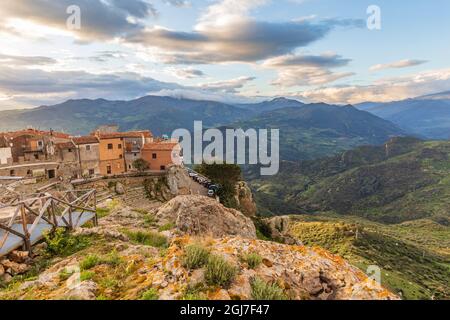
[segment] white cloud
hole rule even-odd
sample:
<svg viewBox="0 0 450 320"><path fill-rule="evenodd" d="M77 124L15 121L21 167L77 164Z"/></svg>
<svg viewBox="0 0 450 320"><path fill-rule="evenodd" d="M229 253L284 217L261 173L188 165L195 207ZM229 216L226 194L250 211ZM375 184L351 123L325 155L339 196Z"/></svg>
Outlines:
<svg viewBox="0 0 450 320"><path fill-rule="evenodd" d="M402 60L390 63L384 64L378 64L371 67L370 66L370 71L377 71L389 69L401 68L405 68L420 65L425 63L429 61L423 60L413 60L409 59L407 60Z"/></svg>
<svg viewBox="0 0 450 320"><path fill-rule="evenodd" d="M355 104L368 101L377 102L386 102L406 99L438 92L447 91L450 86L450 69L443 69L424 72L418 74L400 77L381 79L369 85L361 85L326 87L302 91L297 94L297 97L310 101L333 103L346 103Z"/></svg>

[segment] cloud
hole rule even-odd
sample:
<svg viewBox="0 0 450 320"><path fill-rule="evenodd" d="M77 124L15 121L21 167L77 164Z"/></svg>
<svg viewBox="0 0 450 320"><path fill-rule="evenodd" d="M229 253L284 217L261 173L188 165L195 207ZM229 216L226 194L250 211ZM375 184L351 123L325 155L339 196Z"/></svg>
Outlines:
<svg viewBox="0 0 450 320"><path fill-rule="evenodd" d="M263 67L273 69L278 72L278 78L271 83L274 85L284 87L323 85L355 74L351 72L345 72L335 73L329 69L345 66L349 64L352 59L346 59L339 55L332 53L327 53L320 55L308 55L292 54L276 57L265 61L262 65Z"/></svg>
<svg viewBox="0 0 450 320"><path fill-rule="evenodd" d="M27 101L27 105L21 105L27 107L32 106L36 106L43 103L55 103L70 98L98 98L100 97L110 99L130 99L146 95L148 92L157 91L164 89L172 89L181 88L181 86L173 83L166 83L131 72L94 74L83 71L55 71L49 72L37 69L15 68L6 67L2 65L0 68L0 95L7 97L1 104L0 109L9 104L20 105L20 101Z"/></svg>
<svg viewBox="0 0 450 320"><path fill-rule="evenodd" d="M252 10L269 2L268 0L222 0L210 5L203 15L202 14L191 31L179 31L158 26L138 30L125 36L123 41L155 50L162 62L169 64L202 64L236 62L258 62L270 58L291 53L297 48L306 46L324 37L332 30L337 27L363 27L363 20L326 20L314 23L308 19L299 19L292 21L271 22L254 19L251 15Z"/></svg>
<svg viewBox="0 0 450 320"><path fill-rule="evenodd" d="M326 53L328 54L316 55L296 55L292 54L281 56L274 58L268 60L264 62L263 66L272 67L312 67L329 68L340 67L348 65L351 61L351 59L346 59L339 55L332 53Z"/></svg>
<svg viewBox="0 0 450 320"><path fill-rule="evenodd" d="M203 100L206 101L215 101L232 104L235 103L243 103L258 102L261 100L256 100L251 97L247 97L240 95L204 90L185 88L181 89L164 89L160 91L151 93L152 95L163 96L167 96L179 99Z"/></svg>
<svg viewBox="0 0 450 320"><path fill-rule="evenodd" d="M218 91L218 92L229 93L238 93L238 89L240 89L244 87L247 83L252 81L256 79L255 77L240 77L238 78L229 80L206 83L198 85L197 87L203 90Z"/></svg>
<svg viewBox="0 0 450 320"><path fill-rule="evenodd" d="M405 68L419 65L429 62L425 60L401 60L392 63L384 64L378 64L371 67L370 66L370 71L377 71L389 69L400 68Z"/></svg>
<svg viewBox="0 0 450 320"><path fill-rule="evenodd" d="M221 25L199 31L186 32L176 31L159 27L149 28L127 36L127 42L160 49L160 56L165 63L178 64L203 64L223 62L256 62L269 58L290 53L296 48L306 46L322 38L336 26L342 24L334 21L327 21L315 24L307 21L281 22L281 23L250 20L236 20L231 23L225 22Z"/></svg>
<svg viewBox="0 0 450 320"><path fill-rule="evenodd" d="M127 1L129 0L60 0L56 1L40 0L18 0L14 1L2 1L0 5L0 17L7 17L5 18L0 18L1 23L6 24L5 20L14 18L23 20L40 25L56 28L65 32L72 32L75 36L84 41L101 40L112 39L143 28L141 24L132 19L137 20L149 17L155 14L155 9L147 1L139 0ZM76 5L80 7L81 11L81 30L68 30L66 24L69 15L66 11L70 5Z"/></svg>
<svg viewBox="0 0 450 320"><path fill-rule="evenodd" d="M163 2L171 5L177 7L187 7L191 6L191 2L186 0L163 0Z"/></svg>
<svg viewBox="0 0 450 320"><path fill-rule="evenodd" d="M55 70L50 72L39 69L29 69L27 65L15 67L0 65L0 110L33 107L44 104L54 104L68 99L97 98L104 98L112 100L127 100L151 94L166 94L174 97L182 92L187 97L194 98L194 92L198 93L198 100L202 96L209 100L222 101L233 101L244 100L239 95L239 89L243 88L246 84L255 79L251 77L240 77L235 79L205 83L192 86L184 86L174 83L163 82L132 72L104 73L95 74L84 71L61 71ZM202 71L189 68L186 73L201 75Z"/></svg>
<svg viewBox="0 0 450 320"><path fill-rule="evenodd" d="M205 73L202 71L197 69L189 68L186 68L182 69L175 69L171 70L171 73L175 75L177 78L184 79L190 79L197 78L205 76Z"/></svg>
<svg viewBox="0 0 450 320"><path fill-rule="evenodd" d="M353 104L370 101L373 102L386 102L406 99L433 93L447 91L450 86L450 69L444 69L440 70L435 70L407 76L383 79L377 81L369 85L354 85L327 87L302 91L297 94L298 98L310 101L316 101L332 103L348 103Z"/></svg>
<svg viewBox="0 0 450 320"><path fill-rule="evenodd" d="M352 72L347 72L335 73L327 69L317 68L311 67L313 68L284 69L279 71L278 78L271 83L271 84L283 87L304 86L310 86L321 85L333 82L343 78L349 77L355 74Z"/></svg>
<svg viewBox="0 0 450 320"><path fill-rule="evenodd" d="M57 62L55 59L47 57L39 56L21 56L1 54L0 52L0 64L11 66L38 66L56 64Z"/></svg>

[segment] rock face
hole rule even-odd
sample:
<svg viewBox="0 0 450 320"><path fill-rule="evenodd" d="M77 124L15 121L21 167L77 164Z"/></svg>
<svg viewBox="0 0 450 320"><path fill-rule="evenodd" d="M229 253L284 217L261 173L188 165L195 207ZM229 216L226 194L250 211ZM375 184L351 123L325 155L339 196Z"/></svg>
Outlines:
<svg viewBox="0 0 450 320"><path fill-rule="evenodd" d="M301 244L300 242L289 234L290 228L290 224L291 224L289 216L279 216L268 219L264 220L270 231L270 235L272 239L276 239L284 243L292 245L293 244Z"/></svg>
<svg viewBox="0 0 450 320"><path fill-rule="evenodd" d="M191 185L193 184L193 180L189 176L187 172L183 167L179 166L171 166L167 172L167 185L170 189L170 193L175 196L180 195L190 195Z"/></svg>
<svg viewBox="0 0 450 320"><path fill-rule="evenodd" d="M256 238L256 230L254 225L250 218L246 217L239 211L225 207L215 200L204 196L178 196L161 207L156 214L158 218L172 222L176 224L178 230L186 234L193 235L209 235L213 237L220 237L230 235L237 235L246 238Z"/></svg>
<svg viewBox="0 0 450 320"><path fill-rule="evenodd" d="M252 193L246 182L242 181L241 181L236 184L235 199L236 202L239 210L240 211L245 215L249 217L253 217L256 216L257 210L256 204L254 201Z"/></svg>
<svg viewBox="0 0 450 320"><path fill-rule="evenodd" d="M164 202L170 200L176 196L181 195L187 195L191 194L192 186L194 182L189 176L187 172L184 167L178 166L170 166L165 177L150 178L145 180L144 184L147 195L150 199L157 200Z"/></svg>
<svg viewBox="0 0 450 320"><path fill-rule="evenodd" d="M250 300L254 299L252 291L252 280L257 278L267 283L276 284L283 292L286 298L297 300L393 300L400 299L369 278L362 272L348 264L345 260L326 251L318 248L309 248L302 246L291 246L271 242L248 239L237 237L227 237L219 239L209 240L204 245L213 254L222 256L230 263L236 266L239 271L229 286L222 288L210 288L203 292L204 297L213 300L233 299L242 300ZM157 285L160 297L178 297L188 283L195 286L204 281L204 269L186 270L181 263L186 245L197 243L197 239L183 237L173 241L168 254L161 263L157 263L149 276L154 279L158 279L157 283L169 283L168 286ZM263 258L263 262L253 270L241 259L242 255L249 253L257 254Z"/></svg>

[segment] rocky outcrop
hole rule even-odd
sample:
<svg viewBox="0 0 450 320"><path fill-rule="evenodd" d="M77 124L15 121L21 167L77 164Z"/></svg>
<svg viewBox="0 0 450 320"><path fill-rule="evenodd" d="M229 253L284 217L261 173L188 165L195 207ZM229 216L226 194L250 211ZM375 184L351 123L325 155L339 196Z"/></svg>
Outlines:
<svg viewBox="0 0 450 320"><path fill-rule="evenodd" d="M246 182L241 181L236 184L235 191L235 200L237 205L237 209L247 216L252 217L256 216L257 210L256 204L253 198L252 192Z"/></svg>
<svg viewBox="0 0 450 320"><path fill-rule="evenodd" d="M222 256L230 263L236 266L239 271L229 286L222 288L208 288L203 293L203 297L213 300L231 299L244 300L252 300L253 296L251 283L253 279L258 278L267 283L276 284L284 293L287 299L304 300L382 300L399 298L366 276L363 272L353 267L341 258L319 248L309 248L302 246L292 246L257 240L245 239L238 237L226 237L219 239L209 240L205 246L214 254ZM165 297L174 298L180 298L187 285L197 287L204 282L204 269L186 270L181 264L186 246L199 240L186 237L176 239L168 250L169 254L161 262L156 264L149 276L153 279L161 299ZM242 256L248 253L257 254L263 258L263 263L253 269L249 268L246 263L242 261Z"/></svg>
<svg viewBox="0 0 450 320"><path fill-rule="evenodd" d="M168 170L166 175L167 179L167 185L170 191L173 196L183 195L187 195L191 194L191 188L193 181L188 174L185 168L178 166L171 166Z"/></svg>
<svg viewBox="0 0 450 320"><path fill-rule="evenodd" d="M162 202L168 201L174 197L170 190L166 177L152 177L154 178L149 178L144 181L144 187L147 198L151 200L156 200Z"/></svg>
<svg viewBox="0 0 450 320"><path fill-rule="evenodd" d="M179 195L187 195L191 194L192 186L194 182L189 176L185 168L178 166L170 166L165 176L163 177L159 177L149 178L145 180L144 184L145 188L148 198L153 200L157 200L163 202L168 201Z"/></svg>
<svg viewBox="0 0 450 320"><path fill-rule="evenodd" d="M289 216L279 216L263 220L267 227L270 232L270 237L278 241L291 245L296 244L300 245L302 243L293 237L289 233L291 224L291 220Z"/></svg>
<svg viewBox="0 0 450 320"><path fill-rule="evenodd" d="M220 237L230 235L238 235L247 238L256 238L256 230L252 220L236 210L227 208L215 200L204 196L191 196L178 196L161 207L155 215L160 219L175 223L178 230L186 234L193 235L209 235L215 237Z"/></svg>

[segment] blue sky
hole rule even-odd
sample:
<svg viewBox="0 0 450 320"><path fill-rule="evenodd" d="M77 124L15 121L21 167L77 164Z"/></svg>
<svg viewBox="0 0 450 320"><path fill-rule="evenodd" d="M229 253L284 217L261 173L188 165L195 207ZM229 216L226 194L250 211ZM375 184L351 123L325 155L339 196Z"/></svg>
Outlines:
<svg viewBox="0 0 450 320"><path fill-rule="evenodd" d="M445 0L426 1L386 0L189 0L18 0L0 3L0 110L31 107L61 102L67 99L85 98L131 99L148 94L166 95L198 99L209 99L230 102L255 101L280 96L287 96L309 102L321 101L342 104L369 101L393 101L450 89L450 67L448 59L450 52L450 2ZM381 15L381 30L369 30L366 25L367 9L371 5L379 6ZM68 29L66 8L76 4L81 10L81 29Z"/></svg>

